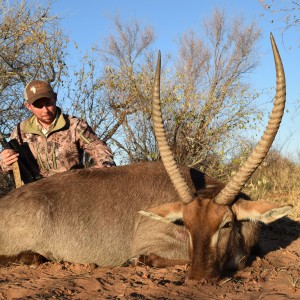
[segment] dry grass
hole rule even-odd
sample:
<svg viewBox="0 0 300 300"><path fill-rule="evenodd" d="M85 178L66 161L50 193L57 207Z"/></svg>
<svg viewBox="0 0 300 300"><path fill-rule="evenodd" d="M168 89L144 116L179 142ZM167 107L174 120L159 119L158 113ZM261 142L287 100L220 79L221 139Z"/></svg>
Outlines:
<svg viewBox="0 0 300 300"><path fill-rule="evenodd" d="M289 216L295 220L300 220L300 165L291 161L280 154L276 151L271 151L263 163L254 174L246 186L245 191L255 200L260 200L260 199L281 204L291 204L295 207Z"/></svg>

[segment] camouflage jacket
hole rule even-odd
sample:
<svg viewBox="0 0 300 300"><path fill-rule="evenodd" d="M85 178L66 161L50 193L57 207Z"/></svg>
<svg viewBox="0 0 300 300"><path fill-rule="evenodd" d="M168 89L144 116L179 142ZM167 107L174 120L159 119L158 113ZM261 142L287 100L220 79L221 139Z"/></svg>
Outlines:
<svg viewBox="0 0 300 300"><path fill-rule="evenodd" d="M109 147L104 142L99 139L88 124L84 121L75 117L64 114L57 108L58 114L53 126L48 133L44 135L34 115L20 123L20 131L16 126L9 139L17 139L18 143L31 151L33 158L30 167L43 177L47 177L51 175L72 169L83 167L83 157L84 151L88 153L94 161L95 167L99 167L115 165L112 153ZM3 171L7 171L12 168L2 166Z"/></svg>

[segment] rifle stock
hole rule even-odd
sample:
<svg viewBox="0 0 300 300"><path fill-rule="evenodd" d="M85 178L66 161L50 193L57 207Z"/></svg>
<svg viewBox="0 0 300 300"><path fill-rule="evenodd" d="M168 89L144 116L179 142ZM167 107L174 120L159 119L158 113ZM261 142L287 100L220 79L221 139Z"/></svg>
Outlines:
<svg viewBox="0 0 300 300"><path fill-rule="evenodd" d="M4 149L12 149L16 152L20 154L17 162L12 165L13 169L14 179L16 188L23 184L25 184L36 181L42 178L39 174L37 169L36 171L33 166L32 166L35 162L34 158L30 150L26 148L24 143L24 147L21 146L16 139L12 139L8 143L1 133L0 135L0 142Z"/></svg>
<svg viewBox="0 0 300 300"><path fill-rule="evenodd" d="M25 184L35 181L36 181L42 178L39 173L37 169L32 166L37 163L36 162L31 152L27 143L22 143L22 147L15 138L9 141L10 148L19 153L19 158L18 160L20 168L21 176L22 179Z"/></svg>

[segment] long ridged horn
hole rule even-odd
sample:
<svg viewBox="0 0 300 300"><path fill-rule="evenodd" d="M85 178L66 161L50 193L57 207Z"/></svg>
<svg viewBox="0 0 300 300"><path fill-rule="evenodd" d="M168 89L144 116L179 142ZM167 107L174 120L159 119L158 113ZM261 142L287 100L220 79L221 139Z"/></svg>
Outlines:
<svg viewBox="0 0 300 300"><path fill-rule="evenodd" d="M240 191L263 160L270 148L274 140L280 125L284 111L286 99L286 84L284 71L281 59L274 39L272 34L270 34L271 41L275 64L276 72L276 93L274 102L274 106L265 131L261 139L254 149L249 157L242 167L238 171L236 175L232 177L225 187L221 191L216 197L215 200L218 204L229 205L233 203L235 197Z"/></svg>
<svg viewBox="0 0 300 300"><path fill-rule="evenodd" d="M159 50L156 69L154 82L152 102L152 113L153 125L156 139L161 156L162 161L167 172L172 182L182 201L182 202L187 203L191 202L194 199L190 190L177 165L172 152L168 144L164 127L162 117L160 102L160 84L161 62L161 54Z"/></svg>

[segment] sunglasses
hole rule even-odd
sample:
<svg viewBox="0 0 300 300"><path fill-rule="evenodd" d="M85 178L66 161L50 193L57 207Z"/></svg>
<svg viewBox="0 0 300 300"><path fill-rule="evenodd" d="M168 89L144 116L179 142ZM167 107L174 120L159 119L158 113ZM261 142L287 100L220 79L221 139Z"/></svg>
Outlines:
<svg viewBox="0 0 300 300"><path fill-rule="evenodd" d="M55 101L51 100L47 100L39 101L38 100L36 101L31 105L38 109L42 109L44 107L49 107L55 105Z"/></svg>

